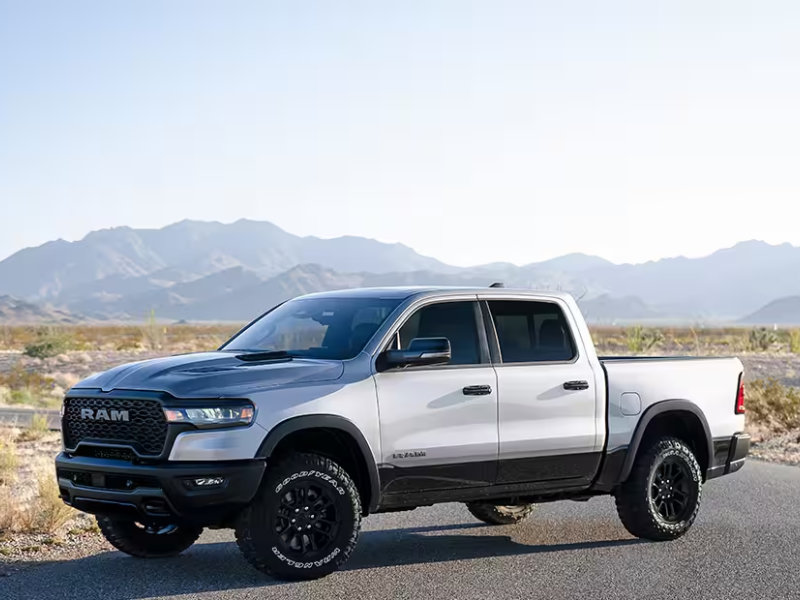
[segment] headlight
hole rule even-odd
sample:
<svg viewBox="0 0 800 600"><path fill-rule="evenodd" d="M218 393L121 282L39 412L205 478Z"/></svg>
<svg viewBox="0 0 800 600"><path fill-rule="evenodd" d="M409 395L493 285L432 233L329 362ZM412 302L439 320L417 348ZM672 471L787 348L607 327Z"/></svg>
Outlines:
<svg viewBox="0 0 800 600"><path fill-rule="evenodd" d="M199 428L210 428L248 425L252 422L254 415L254 407L250 404L242 404L238 405L208 406L195 407L164 408L166 420L170 423L187 423L192 424Z"/></svg>

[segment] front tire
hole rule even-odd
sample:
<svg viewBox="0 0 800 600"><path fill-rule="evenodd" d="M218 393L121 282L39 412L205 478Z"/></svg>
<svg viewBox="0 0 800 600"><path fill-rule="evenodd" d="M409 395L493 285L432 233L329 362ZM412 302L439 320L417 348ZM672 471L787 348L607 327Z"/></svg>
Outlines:
<svg viewBox="0 0 800 600"><path fill-rule="evenodd" d="M158 558L174 556L189 548L198 538L202 532L202 527L172 524L149 524L127 519L120 519L107 516L97 516L97 523L102 533L108 542L117 549L125 553L138 558Z"/></svg>
<svg viewBox="0 0 800 600"><path fill-rule="evenodd" d="M470 513L479 520L491 525L506 525L515 524L527 518L534 511L534 504L506 505L500 505L484 502L470 502L465 504Z"/></svg>
<svg viewBox="0 0 800 600"><path fill-rule="evenodd" d="M635 536L656 541L672 540L684 535L691 527L699 511L702 488L702 478L700 466L691 449L682 440L668 437L656 440L636 458L631 474L616 492L616 504L619 516L626 529Z"/></svg>
<svg viewBox="0 0 800 600"><path fill-rule="evenodd" d="M235 531L237 543L246 560L255 568L276 578L287 580L303 580L323 577L340 568L348 559L356 545L360 529L361 515L360 497L357 488L346 471L330 459L315 454L290 454L269 468L260 492L238 518Z"/></svg>

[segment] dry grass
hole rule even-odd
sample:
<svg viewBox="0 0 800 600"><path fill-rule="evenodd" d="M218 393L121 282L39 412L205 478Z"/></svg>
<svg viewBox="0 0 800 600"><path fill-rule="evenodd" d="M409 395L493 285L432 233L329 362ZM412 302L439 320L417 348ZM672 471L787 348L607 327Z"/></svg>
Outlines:
<svg viewBox="0 0 800 600"><path fill-rule="evenodd" d="M18 440L22 442L39 440L47 434L49 433L49 426L47 416L40 414L34 414L32 417L32 421L31 426L20 433Z"/></svg>
<svg viewBox="0 0 800 600"><path fill-rule="evenodd" d="M10 435L3 432L5 439L0 439L0 489L13 483L16 479L19 462L15 440Z"/></svg>
<svg viewBox="0 0 800 600"><path fill-rule="evenodd" d="M240 328L241 324L174 324L164 325L152 319L142 325L130 324L97 325L93 324L59 326L56 334L68 338L70 349L80 351L94 350L117 351L145 350L155 346L166 353L186 352L213 349L218 347ZM2 325L0 329L0 350L8 350L21 351L38 340L54 331L52 327L32 326L22 325L18 326Z"/></svg>
<svg viewBox="0 0 800 600"><path fill-rule="evenodd" d="M68 506L61 500L57 483L51 465L41 465L36 469L35 477L36 493L30 502L25 503L21 502L10 486L0 486L0 533L44 533L51 534L55 533L76 515L76 511Z"/></svg>

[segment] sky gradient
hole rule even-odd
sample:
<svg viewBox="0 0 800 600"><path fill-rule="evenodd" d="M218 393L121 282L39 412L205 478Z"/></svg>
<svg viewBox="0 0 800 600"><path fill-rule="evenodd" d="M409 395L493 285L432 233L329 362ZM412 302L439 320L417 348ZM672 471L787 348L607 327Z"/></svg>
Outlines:
<svg viewBox="0 0 800 600"><path fill-rule="evenodd" d="M420 252L459 266L504 260L522 265L577 250L625 263L676 255L699 256L749 238L800 245L800 3L791 1L415 2L72 1L0 0L0 259L21 248L57 238L77 239L94 229L121 225L158 227L186 218L231 222L243 217L271 221L295 234L331 237L348 234L406 243Z"/></svg>

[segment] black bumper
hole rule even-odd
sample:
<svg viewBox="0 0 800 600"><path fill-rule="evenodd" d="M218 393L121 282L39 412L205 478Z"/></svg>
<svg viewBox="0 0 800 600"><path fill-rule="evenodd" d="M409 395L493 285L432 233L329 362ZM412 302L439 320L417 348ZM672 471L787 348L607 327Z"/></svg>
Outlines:
<svg viewBox="0 0 800 600"><path fill-rule="evenodd" d="M56 458L56 469L61 497L69 505L87 513L125 515L135 518L180 520L203 524L221 524L253 499L260 485L266 464L264 460L226 462L178 463L151 465L136 465L123 461L79 456L73 457L61 452ZM196 480L201 478L206 480L222 478L222 482L205 486L197 485Z"/></svg>
<svg viewBox="0 0 800 600"><path fill-rule="evenodd" d="M736 434L730 438L714 440L714 450L713 463L709 468L707 472L707 479L710 479L735 472L743 467L750 447L750 436L746 434Z"/></svg>

